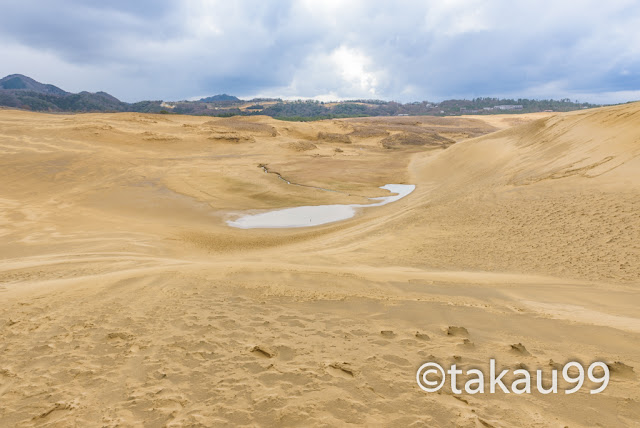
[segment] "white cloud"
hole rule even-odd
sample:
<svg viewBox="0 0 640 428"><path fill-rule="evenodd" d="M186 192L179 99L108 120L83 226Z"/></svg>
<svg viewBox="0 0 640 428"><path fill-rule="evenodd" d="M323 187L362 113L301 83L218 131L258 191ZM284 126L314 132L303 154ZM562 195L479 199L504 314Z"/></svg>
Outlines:
<svg viewBox="0 0 640 428"><path fill-rule="evenodd" d="M3 53L0 74L22 73L69 90L105 90L127 101L143 99L183 99L202 94L228 93L243 97L258 94L283 97L324 99L379 98L405 101L459 97L511 95L521 97L566 97L605 101L637 96L640 80L640 4L632 0L601 0L514 2L506 0L352 1L292 1L150 0L85 3L78 0L61 0L53 3L25 0L4 5L0 21L0 47Z"/></svg>
<svg viewBox="0 0 640 428"><path fill-rule="evenodd" d="M335 67L345 84L350 86L358 92L368 93L371 96L376 96L376 89L378 85L378 79L375 72L371 70L373 65L370 58L362 52L356 49L350 48L343 45L333 51L330 55L330 60Z"/></svg>
<svg viewBox="0 0 640 428"><path fill-rule="evenodd" d="M431 3L425 18L425 27L426 31L436 34L442 34L448 36L454 36L481 31L489 29L489 18L486 7L488 2L477 0L442 0L444 1Z"/></svg>

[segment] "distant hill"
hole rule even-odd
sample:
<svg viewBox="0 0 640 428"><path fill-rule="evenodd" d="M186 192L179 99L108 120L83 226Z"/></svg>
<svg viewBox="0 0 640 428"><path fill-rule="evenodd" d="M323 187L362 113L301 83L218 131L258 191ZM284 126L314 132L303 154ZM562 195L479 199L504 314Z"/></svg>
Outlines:
<svg viewBox="0 0 640 428"><path fill-rule="evenodd" d="M506 99L490 98L477 98L470 100L446 100L439 103L432 103L425 101L404 104L392 101L360 99L328 103L308 100L284 101L280 99L261 98L251 100L252 104L247 106L247 102L225 93L204 98L197 101L176 101L172 102L152 101L142 101L135 103L123 102L105 92L81 92L77 94L67 92L53 85L40 83L24 75L14 74L0 79L0 106L37 111L60 112L136 112L215 116L222 117L241 115L265 115L284 120L302 121L349 117L372 116L447 116L471 114L513 114L546 111L566 111L597 107L593 104L573 102L569 99L555 100Z"/></svg>
<svg viewBox="0 0 640 428"><path fill-rule="evenodd" d="M132 111L134 105L122 102L108 93L102 92L92 93L84 91L77 94L67 92L53 85L40 83L30 77L18 74L13 74L0 79L0 106L4 106L37 111L60 112L85 112Z"/></svg>
<svg viewBox="0 0 640 428"><path fill-rule="evenodd" d="M227 94L218 94L220 95L209 96L211 97L202 98L198 101L203 102L213 102L228 101L237 102L242 101L238 98Z"/></svg>
<svg viewBox="0 0 640 428"><path fill-rule="evenodd" d="M22 91L29 91L43 94L54 95L66 95L67 92L53 85L40 83L29 77L19 74L13 74L0 79L0 89Z"/></svg>

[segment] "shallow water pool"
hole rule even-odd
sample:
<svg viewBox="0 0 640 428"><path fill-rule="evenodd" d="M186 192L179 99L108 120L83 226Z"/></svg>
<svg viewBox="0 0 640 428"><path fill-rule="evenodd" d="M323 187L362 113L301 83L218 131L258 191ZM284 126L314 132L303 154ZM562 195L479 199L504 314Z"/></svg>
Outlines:
<svg viewBox="0 0 640 428"><path fill-rule="evenodd" d="M242 216L234 220L228 220L227 224L232 227L247 229L256 228L294 228L315 226L347 219L355 215L358 209L385 205L398 200L412 193L415 189L415 185L388 184L380 188L396 194L390 196L371 198L370 199L378 202L371 204L342 204L311 206L304 206L274 210L262 213Z"/></svg>

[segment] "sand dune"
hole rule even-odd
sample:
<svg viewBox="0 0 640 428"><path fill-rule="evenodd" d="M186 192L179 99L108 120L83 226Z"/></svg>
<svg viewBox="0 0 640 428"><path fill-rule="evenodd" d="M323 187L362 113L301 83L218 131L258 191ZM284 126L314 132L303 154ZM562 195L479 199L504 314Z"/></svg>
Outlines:
<svg viewBox="0 0 640 428"><path fill-rule="evenodd" d="M303 123L281 122L269 118L217 119L171 115L113 114L52 115L0 110L0 391L0 426L465 426L634 426L640 418L639 343L640 267L640 103L562 114L443 118L363 118ZM415 383L416 368L428 361L483 368L492 357L505 368L550 369L571 360L608 362L612 381L603 393L591 396L586 388L573 395L512 394L456 395L449 390L425 394ZM348 221L301 229L232 229L224 221L240 213L304 205L367 203L368 198L389 195L378 187L389 183L416 184L416 190L398 202L364 210ZM289 185L265 167L304 187Z"/></svg>

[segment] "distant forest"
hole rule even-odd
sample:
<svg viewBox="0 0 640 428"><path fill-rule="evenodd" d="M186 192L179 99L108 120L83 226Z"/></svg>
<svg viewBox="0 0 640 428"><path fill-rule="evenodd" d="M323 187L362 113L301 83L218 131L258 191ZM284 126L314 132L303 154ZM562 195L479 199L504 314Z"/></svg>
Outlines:
<svg viewBox="0 0 640 428"><path fill-rule="evenodd" d="M205 104L198 102L181 102L171 103L171 113L186 114L201 114L219 116L248 115L266 115L279 119L304 121L335 118L375 116L392 116L403 115L414 116L421 115L444 116L467 114L511 114L550 111L562 112L597 107L598 105L564 99L559 100L502 99L494 98L477 98L470 100L448 100L436 103L426 101L407 103L377 100L352 100L333 103L306 100L292 101L275 100L268 102L255 100L243 101L225 105Z"/></svg>
<svg viewBox="0 0 640 428"><path fill-rule="evenodd" d="M36 111L53 112L132 112L215 116L219 117L265 115L284 120L305 121L335 118L374 116L420 115L445 116L468 114L511 114L550 111L561 112L596 107L597 105L564 99L558 100L505 99L491 98L477 98L469 100L448 100L436 103L428 101L405 103L391 101L360 99L329 103L307 100L287 101L276 98L257 98L250 100L242 100L234 96L224 94L208 97L195 101L166 102L162 101L143 101L135 103L126 103L104 92L91 93L87 92L69 93L52 85L46 85L22 75L10 75L0 80L0 106Z"/></svg>

